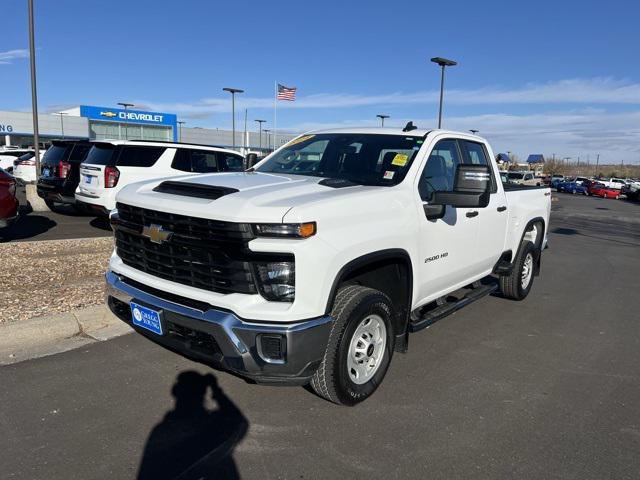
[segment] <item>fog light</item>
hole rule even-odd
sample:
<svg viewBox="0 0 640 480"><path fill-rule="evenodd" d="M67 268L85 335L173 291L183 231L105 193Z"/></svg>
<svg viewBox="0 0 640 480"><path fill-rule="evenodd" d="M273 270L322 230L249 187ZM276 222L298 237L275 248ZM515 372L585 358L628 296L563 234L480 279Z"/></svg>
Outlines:
<svg viewBox="0 0 640 480"><path fill-rule="evenodd" d="M286 356L286 337L281 335L269 334L259 334L257 340L257 345L258 353L263 360L268 363L284 363Z"/></svg>

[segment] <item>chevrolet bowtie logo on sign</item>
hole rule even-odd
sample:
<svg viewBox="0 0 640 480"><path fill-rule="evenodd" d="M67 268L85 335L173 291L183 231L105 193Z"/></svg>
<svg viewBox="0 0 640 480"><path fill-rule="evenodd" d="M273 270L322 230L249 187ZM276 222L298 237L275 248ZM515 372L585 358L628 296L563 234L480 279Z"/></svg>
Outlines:
<svg viewBox="0 0 640 480"><path fill-rule="evenodd" d="M151 225L143 227L142 235L148 237L150 241L157 244L161 244L167 242L172 238L173 232L163 229L162 225L151 224Z"/></svg>
<svg viewBox="0 0 640 480"><path fill-rule="evenodd" d="M114 112L108 111L101 111L100 114L102 116L110 118L116 117L118 115Z"/></svg>

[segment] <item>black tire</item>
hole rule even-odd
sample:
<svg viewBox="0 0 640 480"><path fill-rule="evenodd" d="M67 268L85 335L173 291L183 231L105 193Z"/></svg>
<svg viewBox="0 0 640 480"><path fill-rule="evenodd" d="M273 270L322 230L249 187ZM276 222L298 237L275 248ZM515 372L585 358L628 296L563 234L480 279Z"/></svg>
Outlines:
<svg viewBox="0 0 640 480"><path fill-rule="evenodd" d="M391 300L383 293L374 289L357 285L347 285L339 289L335 299L331 314L334 319L327 346L322 362L312 378L310 385L317 394L329 401L341 405L352 406L370 397L382 382L391 360L394 348L394 334L391 323L393 309ZM383 354L377 369L369 381L362 384L355 384L350 377L347 366L349 351L353 336L361 321L371 314L376 315L382 319L386 328L386 343Z"/></svg>
<svg viewBox="0 0 640 480"><path fill-rule="evenodd" d="M44 201L46 205L52 212L56 212L57 210L57 208L55 204L56 203L51 200L49 200L45 199Z"/></svg>
<svg viewBox="0 0 640 480"><path fill-rule="evenodd" d="M509 275L501 276L499 279L501 291L504 297L519 301L524 299L528 294L534 282L534 276L533 271L535 260L535 249L534 244L530 241L525 241L520 247L514 263L514 267ZM523 273L525 262L530 256L530 262L529 266L530 272L528 283L523 287Z"/></svg>

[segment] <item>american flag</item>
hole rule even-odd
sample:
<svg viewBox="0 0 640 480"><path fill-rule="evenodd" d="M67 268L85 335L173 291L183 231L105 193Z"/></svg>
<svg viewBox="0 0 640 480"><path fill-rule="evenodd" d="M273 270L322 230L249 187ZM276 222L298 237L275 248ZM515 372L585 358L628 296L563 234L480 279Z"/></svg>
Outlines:
<svg viewBox="0 0 640 480"><path fill-rule="evenodd" d="M296 92L298 87L287 87L278 83L277 88L277 100L294 101Z"/></svg>

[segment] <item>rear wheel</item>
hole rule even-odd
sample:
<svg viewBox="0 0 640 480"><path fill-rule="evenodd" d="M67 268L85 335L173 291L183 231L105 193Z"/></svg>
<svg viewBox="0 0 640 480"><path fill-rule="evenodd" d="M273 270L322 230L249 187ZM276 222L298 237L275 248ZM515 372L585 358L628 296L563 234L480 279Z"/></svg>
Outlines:
<svg viewBox="0 0 640 480"><path fill-rule="evenodd" d="M535 248L533 242L529 241L525 241L521 246L516 257L513 268L510 274L505 276L501 276L499 280L502 294L508 298L516 300L523 300L528 294L532 286L534 279L534 260Z"/></svg>
<svg viewBox="0 0 640 480"><path fill-rule="evenodd" d="M54 202L51 200L47 200L45 199L44 201L46 205L50 210L55 212L56 211L56 207Z"/></svg>
<svg viewBox="0 0 640 480"><path fill-rule="evenodd" d="M317 394L334 403L344 405L355 405L372 395L384 378L392 356L394 339L391 322L393 308L390 299L380 291L358 285L347 285L338 291L331 314L334 321L323 360L311 381L311 386Z"/></svg>

